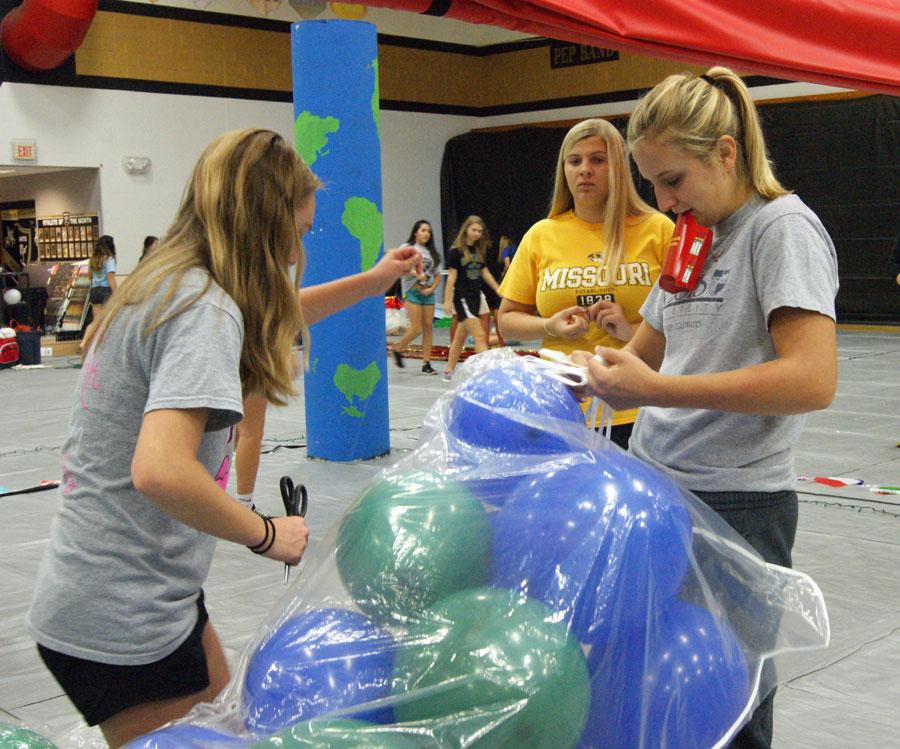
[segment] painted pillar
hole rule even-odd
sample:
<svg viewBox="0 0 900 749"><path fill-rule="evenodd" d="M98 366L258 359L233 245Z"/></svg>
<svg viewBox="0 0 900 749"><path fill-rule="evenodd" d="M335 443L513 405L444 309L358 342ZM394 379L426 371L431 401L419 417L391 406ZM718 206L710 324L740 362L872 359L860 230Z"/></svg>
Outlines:
<svg viewBox="0 0 900 749"><path fill-rule="evenodd" d="M313 229L304 238L306 265L302 285L315 285L367 270L377 262L383 251L377 44L376 26L361 21L317 20L294 23L291 36L296 149L326 186L316 194L317 208ZM383 298L377 294L311 326L310 369L304 376L308 456L336 461L351 461L384 455L390 451L387 386L385 320Z"/></svg>

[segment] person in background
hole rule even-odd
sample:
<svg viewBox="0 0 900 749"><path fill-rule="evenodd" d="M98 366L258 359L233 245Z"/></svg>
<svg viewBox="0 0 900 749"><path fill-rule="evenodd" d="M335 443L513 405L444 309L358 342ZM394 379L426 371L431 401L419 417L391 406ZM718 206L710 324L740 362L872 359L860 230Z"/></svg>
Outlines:
<svg viewBox="0 0 900 749"><path fill-rule="evenodd" d="M501 287L500 327L507 338L526 339L541 338L541 346L568 354L579 349L592 350L595 345L621 347L630 340L641 320L639 310L658 276L673 230L672 221L646 204L635 191L621 133L607 120L591 119L574 125L564 137L558 156L553 195L548 217L535 224L524 235ZM636 415L634 408L614 412L611 440L626 450Z"/></svg>
<svg viewBox="0 0 900 749"><path fill-rule="evenodd" d="M505 276L516 253L518 246L508 235L501 235L499 242L499 247L500 259L503 267L501 275L501 279Z"/></svg>
<svg viewBox="0 0 900 749"><path fill-rule="evenodd" d="M116 250L112 236L102 235L96 243L92 254L89 260L89 266L91 273L91 286L89 294L89 301L94 310L94 318L97 319L102 312L103 307L116 288Z"/></svg>
<svg viewBox="0 0 900 749"><path fill-rule="evenodd" d="M138 262L143 261L148 254L155 250L158 245L159 241L158 237L151 235L149 235L144 238L142 252Z"/></svg>
<svg viewBox="0 0 900 749"><path fill-rule="evenodd" d="M499 286L488 268L486 259L491 243L484 222L479 216L471 215L464 221L451 247L447 262L448 274L445 289L444 310L453 310L459 321L452 337L447 366L443 378L448 383L451 379L467 336L472 336L477 354L488 349L488 340L479 319L483 303L486 308L482 291L482 281L499 294Z"/></svg>
<svg viewBox="0 0 900 749"><path fill-rule="evenodd" d="M686 73L669 76L640 100L628 124L628 145L642 175L653 185L660 210L692 213L699 224L713 228L713 241L695 291L672 294L655 287L641 310L644 320L624 348L600 347L603 364L586 351L572 357L588 367L590 390L616 408L641 407L630 446L636 456L667 473L717 512L769 563L789 567L799 517L792 449L801 433L807 412L826 408L834 396L837 379L835 299L839 282L834 244L817 215L779 183L770 164L757 110L743 81L728 68L714 67L702 76ZM773 689L730 745L733 749L769 749L773 736Z"/></svg>
<svg viewBox="0 0 900 749"><path fill-rule="evenodd" d="M246 129L226 133L207 146L196 165L176 218L160 247L132 272L112 298L90 340L62 456L63 472L59 509L37 577L26 625L45 664L90 725L99 725L108 746L115 748L187 713L196 703L212 701L229 680L228 662L205 609L203 588L219 538L276 561L296 566L306 547L309 532L302 517L262 517L225 493L233 454L234 427L242 417L242 395L253 392L278 405L296 393L291 379L292 347L299 331L308 351L307 325L373 290L380 292L419 261L413 249L391 251L367 272L302 291L293 269L303 258L301 238L313 221L318 181L289 142L270 130ZM265 304L260 304L259 288L267 289Z"/></svg>
<svg viewBox="0 0 900 749"><path fill-rule="evenodd" d="M422 276L407 275L401 278L403 293L410 324L399 340L393 344L392 351L397 367L404 367L403 352L409 344L419 336L422 335L422 374L431 375L438 374L431 365L434 310L434 292L440 280L438 272L440 261L434 242L431 224L425 220L417 220L414 225L405 245L414 247L422 258Z"/></svg>
<svg viewBox="0 0 900 749"><path fill-rule="evenodd" d="M484 331L489 347L494 345L503 346L505 342L497 322L497 316L501 301L500 295L486 282L482 280L482 290L488 309L487 315L480 318L484 327ZM506 270L502 258L502 251L499 246L495 251L491 247L486 254L488 270L498 284ZM496 332L496 337L492 337L491 333L492 327Z"/></svg>

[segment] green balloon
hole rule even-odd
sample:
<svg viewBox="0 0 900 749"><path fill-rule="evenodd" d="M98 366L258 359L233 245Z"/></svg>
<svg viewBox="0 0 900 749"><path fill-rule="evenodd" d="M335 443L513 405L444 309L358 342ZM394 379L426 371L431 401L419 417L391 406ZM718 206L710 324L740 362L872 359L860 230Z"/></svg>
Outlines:
<svg viewBox="0 0 900 749"><path fill-rule="evenodd" d="M435 732L440 739L467 746L560 749L576 746L584 728L590 701L590 685L586 662L580 646L557 616L541 603L504 589L484 588L459 592L437 603L419 621L410 625L406 640L411 644L398 653L394 671L394 694L407 696L394 706L397 721L428 721L442 717L443 728ZM417 700L407 698L425 689Z"/></svg>
<svg viewBox="0 0 900 749"><path fill-rule="evenodd" d="M365 749L419 749L436 746L432 739L403 733L386 726L353 719L318 719L301 723L253 745L250 749L354 749L358 747Z"/></svg>
<svg viewBox="0 0 900 749"><path fill-rule="evenodd" d="M49 740L37 733L27 728L6 723L0 722L0 749L57 749L56 745Z"/></svg>
<svg viewBox="0 0 900 749"><path fill-rule="evenodd" d="M337 538L336 559L341 580L359 607L379 622L403 623L443 597L460 590L484 585L491 570L491 537L488 519L482 504L463 486L427 472L411 472L397 477L380 480L366 491L344 519Z"/></svg>

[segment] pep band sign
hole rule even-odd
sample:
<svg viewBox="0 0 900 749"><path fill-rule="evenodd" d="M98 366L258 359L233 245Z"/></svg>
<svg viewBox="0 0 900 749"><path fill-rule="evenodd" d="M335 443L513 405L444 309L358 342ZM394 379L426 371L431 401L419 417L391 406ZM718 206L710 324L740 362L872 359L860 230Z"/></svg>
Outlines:
<svg viewBox="0 0 900 749"><path fill-rule="evenodd" d="M574 66L614 61L619 59L619 51L586 45L560 42L551 42L550 49L550 65L551 69L570 67Z"/></svg>

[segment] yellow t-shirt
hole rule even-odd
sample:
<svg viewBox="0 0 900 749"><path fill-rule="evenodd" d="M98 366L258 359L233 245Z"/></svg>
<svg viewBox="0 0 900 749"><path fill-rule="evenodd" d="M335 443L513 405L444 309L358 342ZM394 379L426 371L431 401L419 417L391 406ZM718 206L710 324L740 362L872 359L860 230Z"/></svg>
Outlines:
<svg viewBox="0 0 900 749"><path fill-rule="evenodd" d="M601 300L613 301L621 305L628 321L635 326L642 320L639 310L659 274L675 224L660 212L627 219L624 234L624 255L615 277L610 279L601 264L605 248L602 224L592 224L578 219L571 210L561 215L539 221L525 234L500 288L502 297L521 304L535 306L540 316L546 318L567 307L577 305L587 307ZM542 338L541 346L569 354L576 350L593 351L597 345L620 348L625 344L592 324L584 337L573 340L551 337ZM615 412L613 424L630 424L636 417L637 409Z"/></svg>

